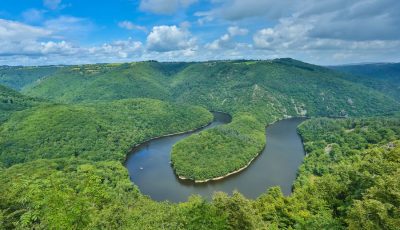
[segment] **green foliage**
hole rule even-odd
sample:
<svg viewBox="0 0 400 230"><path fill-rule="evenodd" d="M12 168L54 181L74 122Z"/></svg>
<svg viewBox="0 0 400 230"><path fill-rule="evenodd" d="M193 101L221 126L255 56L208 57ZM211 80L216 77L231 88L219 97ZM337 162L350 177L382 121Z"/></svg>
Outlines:
<svg viewBox="0 0 400 230"><path fill-rule="evenodd" d="M63 68L55 74L37 83L25 88L23 92L31 96L44 98L60 102L74 102L104 100L115 100L129 98L145 97L159 99L164 99L169 97L169 93L166 89L165 82L168 79L157 69L152 67L153 63L144 62L138 63L112 65L105 64L99 65L94 65L74 66Z"/></svg>
<svg viewBox="0 0 400 230"><path fill-rule="evenodd" d="M229 112L233 117L233 124L207 131L184 140L175 147L172 160L177 174L193 179L207 179L224 175L243 167L260 152L265 144L263 134L265 125L287 116L355 116L391 113L399 109L398 102L378 92L364 86L343 79L343 75L329 69L290 59L278 59L270 61L238 61L190 63L172 63L142 62L113 65L102 64L64 67L53 75L23 90L28 95L64 102L108 100L137 97L148 97L202 106L211 110ZM246 130L250 122L254 130Z"/></svg>
<svg viewBox="0 0 400 230"><path fill-rule="evenodd" d="M127 224L125 216L134 204L135 199L140 196L139 192L130 182L123 166L117 162L110 162L90 163L85 161L61 159L57 160L41 160L14 166L1 172L0 182L2 185L0 189L0 206L3 211L3 227L7 229L16 228L45 229L68 229L97 228L101 227L110 228L119 228ZM115 211L118 211L118 220L113 217Z"/></svg>
<svg viewBox="0 0 400 230"><path fill-rule="evenodd" d="M255 229L259 223L258 217L254 211L251 206L251 202L247 199L243 197L240 193L234 191L232 197L228 197L225 193L216 193L213 198L213 205L218 209L220 213L222 213L227 216L227 221L228 229L244 229L242 230L251 229Z"/></svg>
<svg viewBox="0 0 400 230"><path fill-rule="evenodd" d="M296 178L292 195L285 197L277 186L272 188L255 200L249 200L236 192L231 196L221 193L216 194L210 203L195 195L183 203L156 202L142 195L130 181L127 171L121 164L129 148L150 138L170 133L193 129L209 122L212 118L210 113L199 107L178 105L151 99L114 100L135 97L149 97L202 106L208 109L229 112L233 118L232 123L193 135L174 146L172 160L177 173L192 179L205 179L220 176L243 167L262 150L265 143L264 125L286 116L358 116L390 113L399 109L399 103L371 88L385 92L390 83L374 86L324 68L288 59L270 61L237 61L194 63L168 63L146 62L126 64L110 64L58 67L33 67L29 68L11 67L8 74L0 74L0 80L28 94L57 101L80 104L43 104L6 88L0 87L1 104L0 109L5 115L0 126L0 229L346 229L397 229L400 224L400 170L400 116L348 119L311 119L303 123L299 128L307 154Z"/></svg>
<svg viewBox="0 0 400 230"><path fill-rule="evenodd" d="M179 101L203 105L214 110L228 111L233 114L237 112L250 112L259 119L268 123L280 118L284 115L296 116L300 115L319 116L351 116L368 115L391 112L398 109L399 104L392 99L366 87L343 79L343 74L321 67L304 63L291 59L278 59L270 61L258 61L249 65L242 61L196 63L188 66L175 76L172 83L174 97Z"/></svg>
<svg viewBox="0 0 400 230"><path fill-rule="evenodd" d="M226 215L211 204L199 197L192 197L188 202L177 205L166 203L157 203L141 195L138 190L130 181L127 172L120 162L107 161L98 162L76 159L38 160L13 166L0 171L0 209L0 228L11 229L143 229L227 229Z"/></svg>
<svg viewBox="0 0 400 230"><path fill-rule="evenodd" d="M39 105L41 103L40 100L35 99L22 95L19 93L9 88L0 85L0 123L4 121L14 112L26 109L36 105Z"/></svg>
<svg viewBox="0 0 400 230"><path fill-rule="evenodd" d="M174 145L172 152L172 163L177 175L193 180L203 180L222 176L239 169L245 166L262 151L265 144L264 128L253 116L242 114L230 124L205 131L187 138Z"/></svg>
<svg viewBox="0 0 400 230"><path fill-rule="evenodd" d="M199 107L181 106L150 99L130 99L106 103L67 105L50 105L42 106L16 113L7 122L0 126L0 161L6 166L43 158L47 159L65 157L76 157L88 159L95 161L106 160L117 160L122 161L131 147L148 139L166 134L191 130L208 123L212 120L212 115L207 111Z"/></svg>
<svg viewBox="0 0 400 230"><path fill-rule="evenodd" d="M349 225L349 229L396 229L400 224L400 197L399 193L400 189L400 179L399 181L400 172L398 168L394 173L390 173L390 175L385 175L378 179L374 185L367 190L363 195L362 200L356 200L349 211L347 222Z"/></svg>
<svg viewBox="0 0 400 230"><path fill-rule="evenodd" d="M341 79L339 74L324 68L311 65L290 59L279 59L269 62L253 62L250 66L244 62L217 62L197 63L187 67L176 76L172 83L174 96L178 101L205 106L213 110L227 111L234 115L232 125L206 131L183 140L173 148L172 161L177 174L190 179L201 180L222 176L246 166L262 149L265 144L264 137L264 126L271 122L288 115L293 116L303 115L320 116L337 116L358 115L390 112L399 108L397 103L391 99L377 93ZM251 118L251 124L241 122ZM251 132L244 127L252 127ZM363 98L374 98L368 101ZM244 111L250 114L243 115Z"/></svg>
<svg viewBox="0 0 400 230"><path fill-rule="evenodd" d="M227 221L227 217L226 210L221 210L214 205L207 202L199 196L193 196L189 198L188 202L182 203L179 205L178 210L179 219L178 219L180 227L183 229L189 229L198 230L202 229L206 230L211 229L226 229Z"/></svg>
<svg viewBox="0 0 400 230"><path fill-rule="evenodd" d="M337 224L343 228L348 227L352 229L396 229L400 220L400 215L398 190L398 169L400 165L400 120L396 118L389 118L380 117L376 118L352 119L314 119L306 121L298 128L305 142L305 148L308 154L299 170L299 175L295 183L294 193L291 197L293 203L304 203L302 208L307 210L312 214L301 222L309 224L309 219L324 212L331 215L326 223ZM318 210L324 205L328 210ZM315 201L321 205L314 206Z"/></svg>
<svg viewBox="0 0 400 230"><path fill-rule="evenodd" d="M380 64L375 64L355 65L339 66L335 66L331 67L332 69L351 74L344 78L353 82L359 83L377 90L385 94L394 98L398 101L400 101L400 63L384 63Z"/></svg>
<svg viewBox="0 0 400 230"><path fill-rule="evenodd" d="M36 67L32 67L14 66L16 67L8 66L0 66L0 84L7 86L16 90L20 90L27 86L32 84L38 82L44 78L54 74L60 69L64 67L48 66Z"/></svg>

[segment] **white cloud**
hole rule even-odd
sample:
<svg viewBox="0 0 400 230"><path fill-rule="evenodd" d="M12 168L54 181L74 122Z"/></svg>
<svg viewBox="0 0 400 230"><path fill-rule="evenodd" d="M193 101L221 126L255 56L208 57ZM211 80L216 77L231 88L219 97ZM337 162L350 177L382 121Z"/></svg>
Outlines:
<svg viewBox="0 0 400 230"><path fill-rule="evenodd" d="M203 12L198 12L195 16L203 17L202 21L209 21L220 18L228 20L240 20L253 17L266 16L270 18L275 19L285 16L289 16L294 8L300 4L296 1L288 0L282 0L278 1L274 0L245 0L247 1L239 0L221 0L216 2L218 6L211 10Z"/></svg>
<svg viewBox="0 0 400 230"><path fill-rule="evenodd" d="M75 47L70 43L63 41L51 41L41 42L34 40L24 40L22 41L1 41L0 44L3 48L0 51L0 56L11 56L19 55L30 56L45 56L50 54L71 55L78 53L81 49L79 47Z"/></svg>
<svg viewBox="0 0 400 230"><path fill-rule="evenodd" d="M281 20L276 26L262 29L256 32L253 36L253 40L254 48L277 54L298 58L316 63L333 64L335 63L344 64L342 63L369 61L382 59L381 61L393 59L397 60L394 52L400 50L400 40L366 40L362 41L352 40L347 40L335 38L321 38L310 36L310 32L315 28L312 22L307 19L289 18Z"/></svg>
<svg viewBox="0 0 400 230"><path fill-rule="evenodd" d="M176 12L178 10L182 8L186 8L193 4L194 3L198 1L196 0L141 0L139 8L143 11L147 11L158 14L172 14Z"/></svg>
<svg viewBox="0 0 400 230"><path fill-rule="evenodd" d="M394 53L400 51L400 15L396 12L400 12L400 2L392 0L383 0L379 1L375 0L361 1L330 0L319 2L312 0L306 0L309 2L303 7L298 7L293 10L289 16L280 18L274 26L266 27L257 31L253 36L253 42L255 49L263 50L268 53L273 53L286 56L299 57L306 61L328 64L370 61L377 61L398 60Z"/></svg>
<svg viewBox="0 0 400 230"><path fill-rule="evenodd" d="M231 44L229 43L231 38L230 37L228 34L225 34L219 38L215 40L210 43L207 43L205 46L205 48L209 49L214 50L225 48L227 48L228 44L229 45Z"/></svg>
<svg viewBox="0 0 400 230"><path fill-rule="evenodd" d="M0 19L0 55L6 56L17 55L17 54L34 55L40 53L41 47L39 40L48 38L52 36L52 31L42 28L36 27L13 21L6 20Z"/></svg>
<svg viewBox="0 0 400 230"><path fill-rule="evenodd" d="M24 11L22 14L22 16L25 22L36 23L34 22L39 22L43 19L43 15L44 11L42 10L32 9L31 9Z"/></svg>
<svg viewBox="0 0 400 230"><path fill-rule="evenodd" d="M275 31L274 30L270 28L265 28L267 29L262 29L257 32L256 33L253 37L254 43L257 48L262 48L267 49L271 47L274 40L275 35Z"/></svg>
<svg viewBox="0 0 400 230"><path fill-rule="evenodd" d="M210 43L205 44L205 48L209 49L214 50L225 48L231 48L235 47L236 43L235 45L232 41L234 37L238 36L242 36L247 35L248 31L247 29L241 28L236 26L232 26L227 29L228 33L227 33L223 35L219 38Z"/></svg>
<svg viewBox="0 0 400 230"><path fill-rule="evenodd" d="M0 40L6 41L21 40L30 40L48 36L49 36L53 33L51 31L43 28L37 27L32 26L17 22L8 20L0 19Z"/></svg>
<svg viewBox="0 0 400 230"><path fill-rule="evenodd" d="M150 33L147 38L147 46L149 51L165 52L179 50L189 49L194 46L196 41L194 37L190 33L187 29L178 27L174 25L175 26L168 26L162 25L164 26L155 26Z"/></svg>
<svg viewBox="0 0 400 230"><path fill-rule="evenodd" d="M139 58L142 54L143 50L143 46L141 42L130 39L126 40L120 40L108 43L98 46L93 46L85 47L63 40L58 39L58 36L53 36L60 31L50 31L51 26L42 28L27 25L22 23L0 19L0 64L16 64L14 65L26 64L30 65L35 64L68 64L92 62L97 62L128 61L134 58ZM63 30L61 27L57 29Z"/></svg>
<svg viewBox="0 0 400 230"><path fill-rule="evenodd" d="M312 26L308 24L299 23L296 21L289 19L283 19L273 28L268 28L262 29L256 32L253 37L254 44L256 48L265 49L281 49L298 48L306 42L307 38L307 34L312 28Z"/></svg>
<svg viewBox="0 0 400 230"><path fill-rule="evenodd" d="M195 16L199 18L197 21L197 22L199 25L203 25L214 20L215 19L214 17L214 13L211 11L207 11L209 12L198 12L194 13L194 17Z"/></svg>
<svg viewBox="0 0 400 230"><path fill-rule="evenodd" d="M328 38L357 41L374 40L395 40L400 39L400 11L400 2L398 1L389 6L383 7L378 4L386 5L383 3L387 3L391 0L384 0L380 1L370 0L351 5L348 9L342 9L328 13L307 15L301 17L301 19L306 21L314 26L308 35L318 38ZM376 4L371 4L372 1Z"/></svg>
<svg viewBox="0 0 400 230"><path fill-rule="evenodd" d="M60 39L65 39L80 40L86 36L95 29L95 25L88 19L62 15L58 17L53 19L47 20L43 23L43 27L53 32L54 36Z"/></svg>
<svg viewBox="0 0 400 230"><path fill-rule="evenodd" d="M44 0L43 3L44 6L52 10L55 10L59 8L62 1L60 0Z"/></svg>
<svg viewBox="0 0 400 230"><path fill-rule="evenodd" d="M17 55L26 55L30 56L35 55L43 55L57 52L67 54L77 51L76 47L72 46L70 42L66 42L66 39L76 39L81 37L88 32L88 26L85 24L87 20L71 17L65 17L63 16L58 18L50 20L44 22L42 27L34 26L14 21L0 19L0 55L6 56Z"/></svg>
<svg viewBox="0 0 400 230"><path fill-rule="evenodd" d="M130 58L136 56L136 57L140 56L143 51L142 49L143 47L142 43L137 41L133 41L132 39L127 39L129 40L121 40L115 41L111 43L106 43L101 46L97 47L92 47L88 49L89 53L93 55L95 55L99 57L104 57L108 56L109 57L114 55L117 58Z"/></svg>
<svg viewBox="0 0 400 230"><path fill-rule="evenodd" d="M369 61L399 60L398 54L400 45L400 0L327 0L323 1L311 0L294 1L290 0L273 1L269 0L210 0L210 10L195 13L201 26L191 24L193 18L180 13L192 5L197 0L141 0L139 6L141 10L158 14L170 14L178 13L178 17L162 17L169 25L154 26L146 38L140 42L131 39L118 41L108 41L101 45L78 45L83 39L96 29L103 29L97 27L88 19L65 16L45 20L42 14L49 11L30 9L21 14L24 23L4 20L0 20L0 63L17 60L16 56L22 61L26 61L30 58L35 61L39 60L43 63L80 61L85 62L145 59L170 60L196 60L238 58L260 58L291 57L322 64ZM129 21L120 21L117 26L125 29L146 31L146 28ZM57 0L47 0L47 9L61 9L65 1ZM239 25L228 27L225 32L220 32L222 26ZM248 41L248 37L238 38L250 34L252 41ZM209 3L200 8L205 10ZM49 16L53 13L46 13L44 16ZM42 26L32 26L28 23ZM189 30L193 29L193 35Z"/></svg>
<svg viewBox="0 0 400 230"><path fill-rule="evenodd" d="M284 18L290 18L300 20L306 20L313 25L313 29L309 31L309 35L318 38L330 38L346 40L395 40L400 39L400 0L355 0L351 1L345 0L305 0L301 1L285 0L276 1L272 0L218 0L211 10L202 12L198 12L194 15L199 17L200 25L215 20L239 21L252 20L270 22L278 21Z"/></svg>
<svg viewBox="0 0 400 230"><path fill-rule="evenodd" d="M45 42L29 41L24 42L22 46L13 46L9 44L0 50L0 64L9 64L19 65L23 64L30 65L57 64L78 64L87 63L110 62L126 62L140 59L143 53L143 46L141 42L130 40L120 40L108 43L105 43L99 46L82 47L65 41L49 41ZM0 46L3 46L3 42L0 40Z"/></svg>
<svg viewBox="0 0 400 230"><path fill-rule="evenodd" d="M189 29L191 27L191 23L188 21L185 21L181 22L179 26L184 29Z"/></svg>
<svg viewBox="0 0 400 230"><path fill-rule="evenodd" d="M228 28L228 31L231 36L242 36L247 35L248 31L247 29L236 27L238 26L232 26Z"/></svg>
<svg viewBox="0 0 400 230"><path fill-rule="evenodd" d="M146 27L142 26L136 25L133 23L129 21L125 21L127 20L123 21L122 21L118 23L118 25L121 29L122 28L129 30L140 30L146 32L147 32L147 31Z"/></svg>
<svg viewBox="0 0 400 230"><path fill-rule="evenodd" d="M54 41L49 41L47 42L41 42L39 47L38 45L38 52L39 52L44 55L49 54L55 54L70 55L74 55L81 51L81 48L77 47L72 44L65 41L56 42Z"/></svg>

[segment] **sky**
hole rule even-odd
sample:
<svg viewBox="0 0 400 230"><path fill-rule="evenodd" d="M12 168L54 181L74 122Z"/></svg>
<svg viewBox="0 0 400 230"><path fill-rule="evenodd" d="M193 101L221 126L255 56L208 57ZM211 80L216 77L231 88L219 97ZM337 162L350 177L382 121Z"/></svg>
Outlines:
<svg viewBox="0 0 400 230"><path fill-rule="evenodd" d="M400 0L200 0L37 0L0 0L0 65L40 65L127 62L147 60L170 61L196 61L238 59L268 59L288 57L319 65L330 65L372 62L400 62Z"/></svg>

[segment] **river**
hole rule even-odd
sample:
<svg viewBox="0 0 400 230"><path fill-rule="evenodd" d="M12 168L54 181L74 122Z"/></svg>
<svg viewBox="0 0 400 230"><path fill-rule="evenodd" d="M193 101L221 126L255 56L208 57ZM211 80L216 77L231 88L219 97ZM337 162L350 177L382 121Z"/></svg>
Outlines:
<svg viewBox="0 0 400 230"><path fill-rule="evenodd" d="M285 195L289 195L298 169L305 155L301 139L296 130L297 126L306 119L302 118L293 118L282 120L270 125L266 129L266 134L267 142L266 147L260 155L252 162L248 168L238 173L221 180L197 184L190 181L183 181L177 178L170 164L170 155L172 147L176 142L194 133L223 124L229 123L231 119L229 115L215 112L214 115L214 121L208 126L194 132L164 137L144 143L135 149L127 158L125 165L127 167L132 182L137 185L142 193L151 197L152 199L160 201L168 200L172 202L177 202L186 201L189 196L193 194L200 194L209 200L215 191L222 191L230 194L235 190L240 191L246 198L255 198L272 186L280 186Z"/></svg>

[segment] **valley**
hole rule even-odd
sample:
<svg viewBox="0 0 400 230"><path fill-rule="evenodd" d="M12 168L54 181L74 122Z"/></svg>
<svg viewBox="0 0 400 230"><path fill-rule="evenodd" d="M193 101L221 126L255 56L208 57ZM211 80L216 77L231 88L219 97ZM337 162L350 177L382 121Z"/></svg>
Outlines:
<svg viewBox="0 0 400 230"><path fill-rule="evenodd" d="M205 182L197 182L179 179L170 165L171 147L180 140L200 131L168 137L158 139L145 143L130 154L125 164L128 169L132 182L137 185L144 194L148 195L153 199L160 201L168 200L174 202L184 202L191 195L199 194L211 201L214 191L222 191L230 194L236 190L240 192L248 198L256 198L266 190L266 188L279 185L286 195L290 195L293 182L296 177L297 170L305 155L300 137L298 135L295 127L305 119L299 118L300 119L293 118L280 121L268 127L266 131L267 143L266 147L255 159L242 169L235 172L217 179ZM230 119L226 115L217 113L213 123L205 128L208 129L229 122Z"/></svg>
<svg viewBox="0 0 400 230"><path fill-rule="evenodd" d="M35 67L0 67L0 117L0 209L0 226L6 228L49 228L60 225L64 228L193 229L346 228L394 228L400 224L398 190L400 123L400 104L396 85L400 76L396 69L374 71L383 75L354 72L343 67L322 67L287 58L261 61L158 62L154 61L125 63ZM240 170L241 171L217 181L212 180ZM215 121L210 111L220 111ZM372 76L384 76L373 84ZM372 217L366 220L364 213Z"/></svg>

